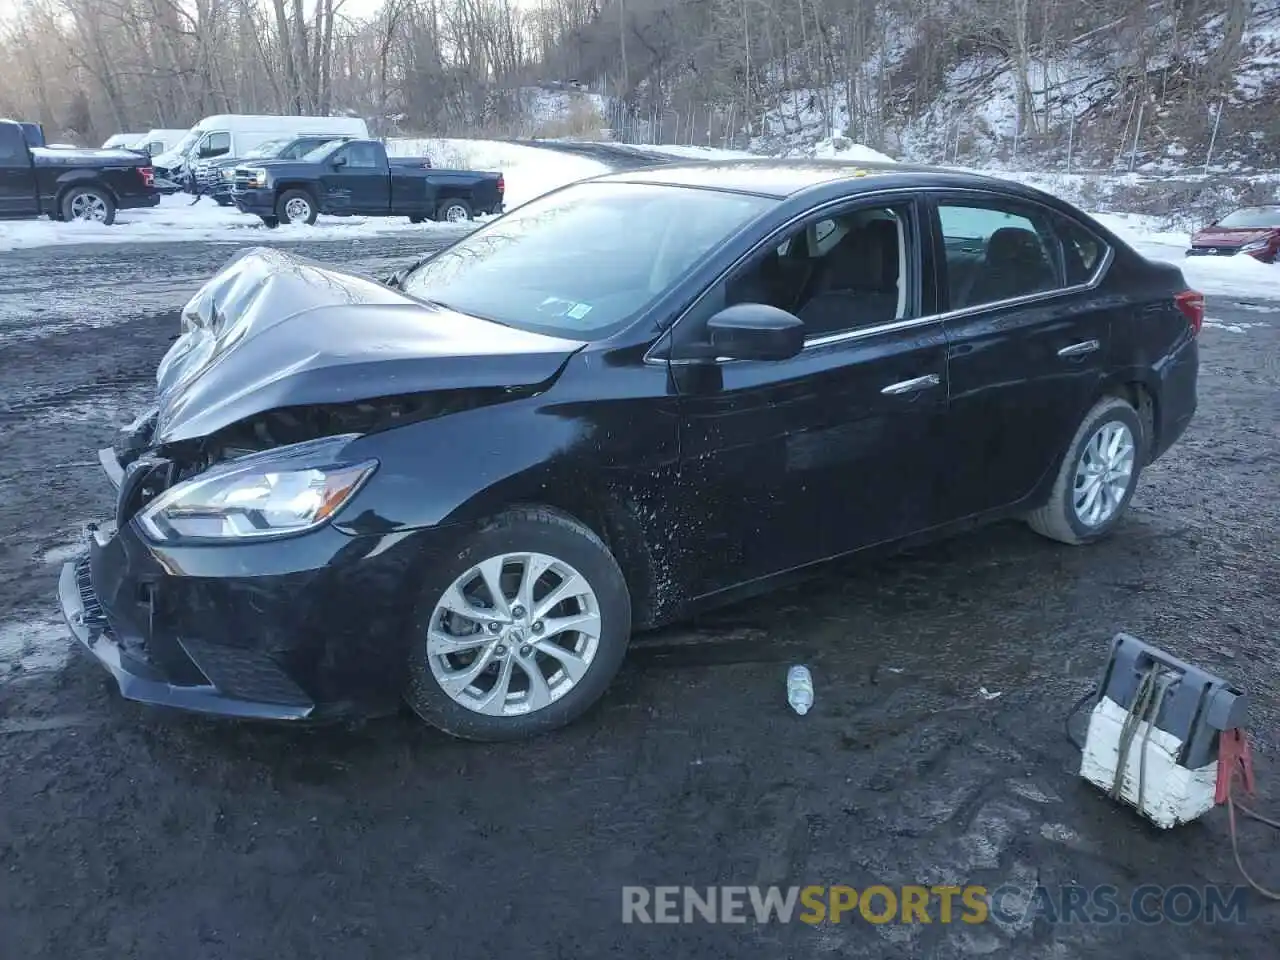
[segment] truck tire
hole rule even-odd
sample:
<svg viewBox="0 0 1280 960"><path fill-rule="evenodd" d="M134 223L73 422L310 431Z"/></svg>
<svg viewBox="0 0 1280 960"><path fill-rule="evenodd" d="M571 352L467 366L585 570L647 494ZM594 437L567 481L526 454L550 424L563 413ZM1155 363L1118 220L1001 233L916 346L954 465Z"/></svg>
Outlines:
<svg viewBox="0 0 1280 960"><path fill-rule="evenodd" d="M276 210L277 219L281 223L304 223L312 226L316 221L318 214L318 206L313 196L307 191L300 189L291 189L283 192L277 201Z"/></svg>
<svg viewBox="0 0 1280 960"><path fill-rule="evenodd" d="M409 218L410 223L416 225L423 223L427 218L422 215L410 215Z"/></svg>
<svg viewBox="0 0 1280 960"><path fill-rule="evenodd" d="M106 190L98 187L86 185L77 185L68 189L61 199L60 206L63 221L95 222L110 226L115 222L116 208L114 200Z"/></svg>
<svg viewBox="0 0 1280 960"><path fill-rule="evenodd" d="M437 209L436 220L444 222L461 222L471 220L473 216L471 206L463 199L450 199L441 202Z"/></svg>
<svg viewBox="0 0 1280 960"><path fill-rule="evenodd" d="M279 226L279 220L273 216L262 216L261 219L265 227L273 230Z"/></svg>

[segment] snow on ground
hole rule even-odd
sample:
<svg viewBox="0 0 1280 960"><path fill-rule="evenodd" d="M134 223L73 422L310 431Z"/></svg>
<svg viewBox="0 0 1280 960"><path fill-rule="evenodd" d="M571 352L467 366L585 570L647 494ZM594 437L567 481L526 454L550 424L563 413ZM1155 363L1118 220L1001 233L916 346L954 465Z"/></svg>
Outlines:
<svg viewBox="0 0 1280 960"><path fill-rule="evenodd" d="M446 224L411 225L406 218L320 217L315 226L287 225L269 231L256 216L241 213L233 207L220 207L206 197L193 204L189 194L165 195L157 208L120 211L114 226L34 220L0 221L0 252L68 244L202 241L236 243L288 240L346 240L383 235L439 230L455 231L460 228ZM388 140L388 152L395 156L429 155L435 167L503 172L506 186L506 204L509 209L565 183L606 172L606 166L591 160L503 142L467 140L401 140Z"/></svg>
<svg viewBox="0 0 1280 960"><path fill-rule="evenodd" d="M265 240L337 240L436 229L458 229L447 224L410 225L406 218L355 218L321 217L314 226L284 225L273 230L266 228L258 217L241 213L233 207L219 207L211 199L203 198L193 205L189 194L163 196L158 207L140 210L119 211L115 225L53 222L47 219L0 222L0 251L35 248L55 245L101 243L158 243L192 241L236 243L256 243Z"/></svg>
<svg viewBox="0 0 1280 960"><path fill-rule="evenodd" d="M436 168L503 172L505 181L507 209L513 208L565 184L608 172L608 167L594 160L565 153L498 141L454 139L397 139L388 142L388 152L394 156L428 156Z"/></svg>
<svg viewBox="0 0 1280 960"><path fill-rule="evenodd" d="M1190 246L1190 234L1163 230L1159 218L1135 215L1098 213L1093 216L1148 258L1170 262L1180 267L1188 284L1200 292L1211 295L1274 298L1280 297L1280 264L1264 264L1249 256L1217 257L1186 257L1185 252Z"/></svg>
<svg viewBox="0 0 1280 960"><path fill-rule="evenodd" d="M821 159L834 159L857 163L893 163L894 158L844 137L834 136L822 140L814 146L804 148L800 153L804 156L810 156ZM762 155L744 151L691 145L642 145L641 149L680 158L700 160L741 159L757 157Z"/></svg>

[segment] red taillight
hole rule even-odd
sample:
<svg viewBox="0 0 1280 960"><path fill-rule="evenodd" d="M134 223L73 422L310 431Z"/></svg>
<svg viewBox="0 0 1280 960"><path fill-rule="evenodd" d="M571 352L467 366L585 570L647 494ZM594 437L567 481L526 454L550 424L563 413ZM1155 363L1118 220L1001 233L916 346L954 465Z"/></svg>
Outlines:
<svg viewBox="0 0 1280 960"><path fill-rule="evenodd" d="M1204 319L1204 295L1194 290L1187 290L1175 295L1175 302L1180 311L1186 316L1192 329L1193 335L1197 335L1201 331Z"/></svg>
<svg viewBox="0 0 1280 960"><path fill-rule="evenodd" d="M154 185L154 171L152 167L139 167L137 170L145 186L150 187Z"/></svg>
<svg viewBox="0 0 1280 960"><path fill-rule="evenodd" d="M497 182L497 191L500 195L505 193L505 182L504 177L500 175Z"/></svg>

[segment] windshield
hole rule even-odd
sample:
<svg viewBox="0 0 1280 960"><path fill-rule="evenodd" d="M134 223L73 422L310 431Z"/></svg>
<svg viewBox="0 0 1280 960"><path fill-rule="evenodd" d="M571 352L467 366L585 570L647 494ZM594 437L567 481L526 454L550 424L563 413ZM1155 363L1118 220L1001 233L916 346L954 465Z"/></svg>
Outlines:
<svg viewBox="0 0 1280 960"><path fill-rule="evenodd" d="M308 162L319 162L324 160L327 155L335 151L338 147L342 146L345 141L339 141L335 142L329 141L302 155L301 160Z"/></svg>
<svg viewBox="0 0 1280 960"><path fill-rule="evenodd" d="M587 182L530 201L490 225L466 237L409 273L401 287L409 295L517 328L580 340L600 339L621 328L666 292L710 251L740 227L778 203L771 198L674 186Z"/></svg>
<svg viewBox="0 0 1280 960"><path fill-rule="evenodd" d="M290 143L292 142L292 138L282 138L274 140L268 141L252 149L245 153L243 159L262 158L266 158L275 157L277 153Z"/></svg>
<svg viewBox="0 0 1280 960"><path fill-rule="evenodd" d="M1232 213L1218 221L1216 226L1227 228L1280 228L1280 207L1260 207L1256 208L1246 208Z"/></svg>
<svg viewBox="0 0 1280 960"><path fill-rule="evenodd" d="M194 128L188 132L174 148L173 152L179 155L185 155L194 144L200 135L200 131Z"/></svg>

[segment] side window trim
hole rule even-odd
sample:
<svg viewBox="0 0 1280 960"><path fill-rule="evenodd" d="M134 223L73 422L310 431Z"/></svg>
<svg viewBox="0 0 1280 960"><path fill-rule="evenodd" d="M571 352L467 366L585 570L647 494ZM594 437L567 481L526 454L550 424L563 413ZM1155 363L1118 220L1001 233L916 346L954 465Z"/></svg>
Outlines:
<svg viewBox="0 0 1280 960"><path fill-rule="evenodd" d="M1049 300L1094 289L1101 284L1115 258L1114 247L1079 218L1033 198L1008 196L1003 193L972 188L937 188L926 191L927 216L935 236L933 247L934 257L938 264L940 297L942 285L942 265L945 260L945 252L938 207L947 203L982 202L1009 202L1026 207L1046 211L1050 214L1064 218L1093 238L1103 251L1089 279L1083 283L1069 285L1049 291L1039 291L1021 296L979 305L946 310L935 315L932 319L945 320L967 316L979 312ZM1063 242L1054 232L1056 243Z"/></svg>
<svg viewBox="0 0 1280 960"><path fill-rule="evenodd" d="M644 363L679 365L704 361L669 357L679 326L719 287L750 260L768 249L778 247L783 240L808 221L809 226L845 212L867 207L902 205L911 208L914 229L907 254L909 262L914 251L915 260L910 279L912 287L908 297L908 309L924 313L926 307L924 294L927 253L925 239L930 215L925 203L924 191L919 188L896 187L836 199L796 215L774 230L731 264L688 305L645 352ZM847 341L859 340L879 334L938 322L942 316L932 313L832 334L806 341L802 352ZM747 362L726 358L717 358L717 364Z"/></svg>

